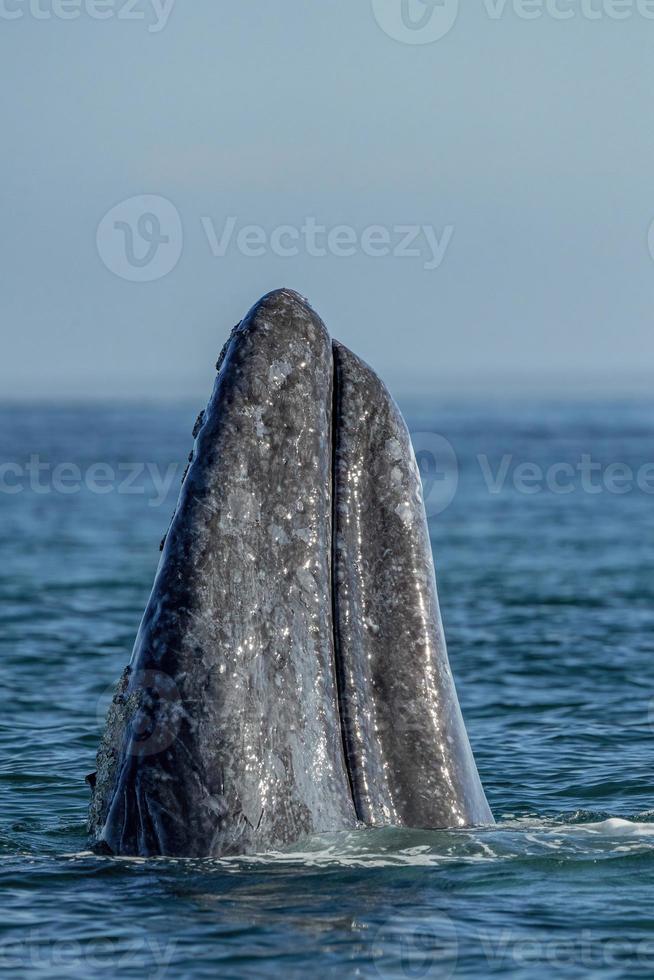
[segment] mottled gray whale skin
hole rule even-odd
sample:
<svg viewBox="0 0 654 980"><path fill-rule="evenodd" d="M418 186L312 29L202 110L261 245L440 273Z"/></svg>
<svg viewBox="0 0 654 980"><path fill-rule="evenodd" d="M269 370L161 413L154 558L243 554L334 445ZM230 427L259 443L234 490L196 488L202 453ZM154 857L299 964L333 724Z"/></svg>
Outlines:
<svg viewBox="0 0 654 980"><path fill-rule="evenodd" d="M117 855L211 857L282 848L313 834L392 824L428 829L492 823L461 716L445 646L419 476L406 425L375 372L338 343L333 347L323 323L307 302L291 290L277 290L261 299L232 333L221 355L213 394L194 431L196 441L131 660L114 695L98 757L88 826L94 848Z"/></svg>
<svg viewBox="0 0 654 980"><path fill-rule="evenodd" d="M334 589L336 653L339 672L341 718L355 806L360 820L369 826L396 825L424 828L460 827L494 822L477 771L460 710L446 648L437 595L434 568L419 473L405 421L382 382L366 364L340 344L334 343L335 370Z"/></svg>
<svg viewBox="0 0 654 980"><path fill-rule="evenodd" d="M334 672L331 585L332 345L322 321L296 293L282 289L261 299L234 331L221 357L219 375L199 432L130 665L112 705L100 751L90 818L90 832L97 846L119 855L215 856L284 847L307 834L355 828L356 820L344 759Z"/></svg>

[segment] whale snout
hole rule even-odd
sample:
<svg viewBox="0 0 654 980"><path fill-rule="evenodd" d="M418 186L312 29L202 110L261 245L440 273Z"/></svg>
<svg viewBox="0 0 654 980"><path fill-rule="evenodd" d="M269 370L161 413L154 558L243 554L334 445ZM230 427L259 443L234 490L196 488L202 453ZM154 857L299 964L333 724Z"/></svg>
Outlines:
<svg viewBox="0 0 654 980"><path fill-rule="evenodd" d="M130 663L118 685L101 744L89 820L92 842L116 855L220 856L288 846L307 835L389 824L423 827L461 826L492 821L465 731L445 647L421 489L407 427L389 393L372 369L331 337L319 316L299 293L284 287L264 295L235 327L221 355L213 393L194 430L195 444Z"/></svg>

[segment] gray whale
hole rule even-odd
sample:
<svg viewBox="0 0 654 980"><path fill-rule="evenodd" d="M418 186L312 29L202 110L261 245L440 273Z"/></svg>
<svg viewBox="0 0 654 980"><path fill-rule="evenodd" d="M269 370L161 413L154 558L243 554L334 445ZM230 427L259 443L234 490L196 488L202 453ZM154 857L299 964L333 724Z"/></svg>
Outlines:
<svg viewBox="0 0 654 980"><path fill-rule="evenodd" d="M110 707L93 778L89 830L94 847L115 855L221 856L285 847L308 835L371 826L454 827L492 823L462 719L445 648L419 476L405 424L389 394L371 369L338 343L333 346L322 320L297 293L283 288L262 298L233 331L222 353L212 397L196 424L194 448L132 655Z"/></svg>

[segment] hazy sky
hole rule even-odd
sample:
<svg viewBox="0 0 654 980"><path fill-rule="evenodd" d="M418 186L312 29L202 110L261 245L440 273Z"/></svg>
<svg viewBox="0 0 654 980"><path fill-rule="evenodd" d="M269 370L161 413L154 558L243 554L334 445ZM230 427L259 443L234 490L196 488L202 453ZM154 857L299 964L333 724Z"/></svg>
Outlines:
<svg viewBox="0 0 654 980"><path fill-rule="evenodd" d="M279 1L127 0L0 0L0 70L2 82L0 184L1 325L0 397L207 395L217 353L231 327L262 292L286 284L307 295L335 334L373 364L399 393L522 383L542 374L569 386L624 386L653 368L654 266L647 239L654 212L654 3L605 0L508 1L456 1L384 0Z"/></svg>

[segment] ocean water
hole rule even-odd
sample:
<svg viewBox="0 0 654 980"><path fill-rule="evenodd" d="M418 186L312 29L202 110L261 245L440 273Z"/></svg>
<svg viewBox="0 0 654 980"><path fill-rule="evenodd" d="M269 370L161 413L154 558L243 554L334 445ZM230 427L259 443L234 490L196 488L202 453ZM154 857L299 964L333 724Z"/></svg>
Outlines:
<svg viewBox="0 0 654 980"><path fill-rule="evenodd" d="M654 778L654 402L435 401L405 405L424 474L441 603L451 659L467 726L497 826L493 829L445 832L369 831L309 840L288 853L219 861L121 860L89 854L85 833L89 774L111 689L130 653L178 490L198 406L3 407L0 416L0 971L24 977L257 977L261 976L516 977L651 977L654 973Z"/></svg>

